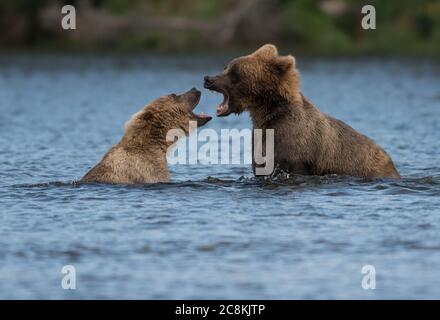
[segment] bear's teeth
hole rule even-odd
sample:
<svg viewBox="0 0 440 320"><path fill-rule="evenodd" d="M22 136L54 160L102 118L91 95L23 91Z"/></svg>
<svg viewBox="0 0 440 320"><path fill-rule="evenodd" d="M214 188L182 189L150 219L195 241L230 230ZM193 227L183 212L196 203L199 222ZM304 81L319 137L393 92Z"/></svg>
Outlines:
<svg viewBox="0 0 440 320"><path fill-rule="evenodd" d="M220 104L217 108L217 115L220 115L227 112L228 110L228 105L226 104Z"/></svg>

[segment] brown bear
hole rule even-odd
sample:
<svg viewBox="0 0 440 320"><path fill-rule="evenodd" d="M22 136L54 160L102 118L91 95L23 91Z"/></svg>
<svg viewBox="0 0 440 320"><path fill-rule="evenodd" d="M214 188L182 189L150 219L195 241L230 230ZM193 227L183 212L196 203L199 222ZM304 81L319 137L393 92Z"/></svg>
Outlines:
<svg viewBox="0 0 440 320"><path fill-rule="evenodd" d="M194 121L201 127L211 120L211 116L195 114L193 111L200 99L201 93L194 88L189 91L180 95L171 94L157 99L132 116L131 120L125 124L125 132L120 142L109 150L98 164L91 169L80 181L89 182L116 184L133 184L166 182L170 180L166 156L168 150L177 140L167 141L167 133L172 129L180 129L188 136L191 127L188 122Z"/></svg>
<svg viewBox="0 0 440 320"><path fill-rule="evenodd" d="M311 175L339 174L367 178L399 178L400 176L388 154L377 144L348 125L323 113L301 94L299 73L293 56L280 56L275 45L266 44L252 54L234 59L227 65L222 73L212 77L206 76L204 86L208 89L224 94L223 102L217 107L217 116L226 116L232 113L239 114L245 111L249 111L255 129L274 129L274 172L282 171L296 174ZM252 165L255 174L255 158Z"/></svg>

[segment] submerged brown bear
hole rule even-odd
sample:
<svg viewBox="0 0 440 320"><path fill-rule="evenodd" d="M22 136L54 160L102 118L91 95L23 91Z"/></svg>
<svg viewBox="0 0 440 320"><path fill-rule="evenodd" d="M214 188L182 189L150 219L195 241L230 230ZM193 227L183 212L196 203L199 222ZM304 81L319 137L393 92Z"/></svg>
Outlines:
<svg viewBox="0 0 440 320"><path fill-rule="evenodd" d="M313 175L338 174L362 177L381 177L396 178L400 177L390 157L381 147L343 122L321 112L301 93L299 75L293 56L279 56L276 46L265 45L252 54L232 60L222 73L213 77L205 76L205 88L222 93L225 98L217 109L217 116L226 116L232 113L239 114L248 110L252 119L254 129L274 129L274 160L276 169L296 174ZM255 160L253 167L255 173Z"/></svg>
<svg viewBox="0 0 440 320"><path fill-rule="evenodd" d="M188 136L190 128L189 121L196 121L198 126L203 126L212 118L205 115L197 115L193 111L200 99L200 91L193 89L181 95L172 94L155 100L133 116L126 125L125 132L120 142L109 150L98 164L91 169L81 180L85 182L110 183L115 184L120 183L129 184L165 182L170 180L166 157L167 151L176 141L167 141L167 133L173 129L180 129Z"/></svg>

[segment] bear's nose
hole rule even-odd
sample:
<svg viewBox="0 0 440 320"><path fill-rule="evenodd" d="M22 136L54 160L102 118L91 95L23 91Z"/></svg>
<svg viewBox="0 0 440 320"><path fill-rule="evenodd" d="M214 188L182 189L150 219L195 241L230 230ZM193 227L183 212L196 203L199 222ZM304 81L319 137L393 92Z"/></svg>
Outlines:
<svg viewBox="0 0 440 320"><path fill-rule="evenodd" d="M213 78L214 77L206 76L204 78L204 87L207 88L211 87L212 86L214 81Z"/></svg>

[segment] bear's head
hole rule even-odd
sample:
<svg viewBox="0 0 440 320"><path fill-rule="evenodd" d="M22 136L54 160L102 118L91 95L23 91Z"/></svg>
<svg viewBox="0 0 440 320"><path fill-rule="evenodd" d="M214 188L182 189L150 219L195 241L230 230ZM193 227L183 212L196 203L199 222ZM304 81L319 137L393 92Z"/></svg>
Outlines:
<svg viewBox="0 0 440 320"><path fill-rule="evenodd" d="M151 145L156 144L167 147L173 143L166 140L169 131L175 129L181 129L187 136L191 129L190 122L195 121L198 127L203 126L213 118L203 114L197 114L193 112L200 99L201 92L194 88L189 91L180 95L172 94L158 98L133 115L131 119L125 124L125 132L123 141L131 145Z"/></svg>
<svg viewBox="0 0 440 320"><path fill-rule="evenodd" d="M204 87L210 90L222 93L224 97L222 102L217 109L217 116L226 116L232 113L240 114L241 112L262 106L272 106L288 102L293 96L299 93L299 76L295 64L295 59L292 55L284 56L280 56L276 47L270 44L266 44L252 54L234 59L226 66L221 74L214 76L205 76Z"/></svg>

